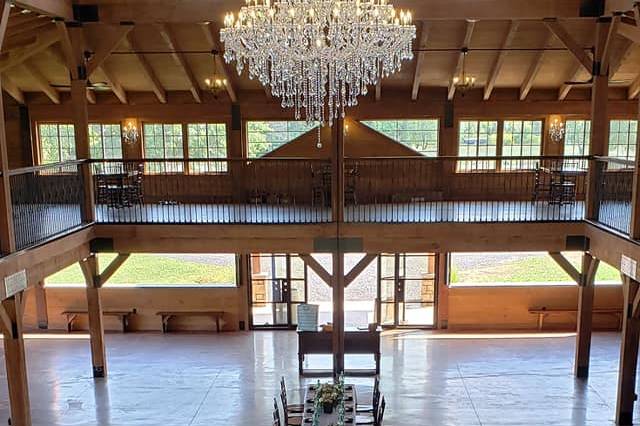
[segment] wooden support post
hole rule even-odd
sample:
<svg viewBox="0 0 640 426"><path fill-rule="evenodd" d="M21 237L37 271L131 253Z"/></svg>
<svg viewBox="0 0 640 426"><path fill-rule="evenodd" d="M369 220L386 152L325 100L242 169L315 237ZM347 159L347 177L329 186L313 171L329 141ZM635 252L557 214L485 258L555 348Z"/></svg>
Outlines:
<svg viewBox="0 0 640 426"><path fill-rule="evenodd" d="M71 90L72 106L74 125L74 131L76 147L76 155L78 159L90 159L88 128L89 123L88 116L88 104L86 95L87 89L87 80L81 79L71 80ZM94 208L93 185L91 169L87 164L83 164L81 169L84 185L84 202L82 208L82 216L83 222L93 222L95 218Z"/></svg>
<svg viewBox="0 0 640 426"><path fill-rule="evenodd" d="M44 282L40 280L34 288L37 318L38 327L41 329L48 329L48 312L46 294L46 290L44 286Z"/></svg>
<svg viewBox="0 0 640 426"><path fill-rule="evenodd" d="M249 326L249 307L247 301L250 294L251 294L250 289L251 282L249 274L250 268L249 269L250 254L241 254L238 256L239 268L239 284L242 290L247 297L247 299L241 297L238 301L239 315L239 330L247 330Z"/></svg>
<svg viewBox="0 0 640 426"><path fill-rule="evenodd" d="M3 301L0 308L2 320L2 327L4 335L4 351L11 412L11 424L14 426L31 426L31 421L30 406L25 351L22 328L22 319L23 315L21 298L22 294L18 294Z"/></svg>
<svg viewBox="0 0 640 426"><path fill-rule="evenodd" d="M606 155L607 151L609 131L608 112L608 86L609 82L608 69L602 69L600 66L605 50L609 33L610 21L600 19L597 24L596 37L596 45L593 70L593 80L591 102L591 138L590 155L595 156L602 156ZM592 220L597 219L598 213L598 167L595 161L591 160L587 180L586 218Z"/></svg>
<svg viewBox="0 0 640 426"><path fill-rule="evenodd" d="M334 374L335 378L344 372L344 359L345 355L344 334L344 255L338 247L337 253L333 253L333 272L332 279L333 301L333 350L334 362L333 364Z"/></svg>
<svg viewBox="0 0 640 426"><path fill-rule="evenodd" d="M638 348L640 341L640 319L633 316L633 312L634 308L633 303L639 290L639 283L632 279L625 277L623 280L623 291L624 303L621 345L618 380L616 415L616 423L620 425L632 425L633 421L633 409L634 403L637 397L635 391L638 353Z"/></svg>
<svg viewBox="0 0 640 426"><path fill-rule="evenodd" d="M589 373L590 353L591 342L595 276L599 264L599 260L594 258L588 253L583 254L581 273L578 284L578 300L577 323L576 346L574 370L576 377L581 378L587 378Z"/></svg>
<svg viewBox="0 0 640 426"><path fill-rule="evenodd" d="M640 149L636 149L636 153L632 191L632 208L630 232L630 237L635 240L640 239ZM640 146L640 132L638 132L636 146ZM640 109L638 112L638 118L640 121ZM639 109L640 107L640 100L639 102Z"/></svg>
<svg viewBox="0 0 640 426"><path fill-rule="evenodd" d="M448 327L449 303L448 305L449 288L448 284L449 279L448 275L449 265L449 253L436 253L436 275L437 297L436 301L437 305L437 327L440 329L447 329Z"/></svg>
<svg viewBox="0 0 640 426"><path fill-rule="evenodd" d="M102 318L102 308L100 294L100 280L97 256L93 254L81 261L80 265L85 278L86 286L87 302L89 322L90 341L92 358L93 372L93 378L105 378L107 374L106 355L104 340L104 330Z"/></svg>

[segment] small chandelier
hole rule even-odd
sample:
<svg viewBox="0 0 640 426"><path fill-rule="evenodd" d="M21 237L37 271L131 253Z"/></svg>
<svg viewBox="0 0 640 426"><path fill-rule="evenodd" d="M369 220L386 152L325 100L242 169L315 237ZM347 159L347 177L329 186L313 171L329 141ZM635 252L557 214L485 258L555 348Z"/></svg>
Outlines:
<svg viewBox="0 0 640 426"><path fill-rule="evenodd" d="M227 82L226 78L223 77L217 73L217 65L216 56L219 52L215 50L211 52L214 57L213 73L210 78L205 79L205 84L207 88L213 95L216 100L218 99L219 95L222 91L226 90Z"/></svg>
<svg viewBox="0 0 640 426"><path fill-rule="evenodd" d="M221 40L225 45L224 57L227 63L235 62L239 75L247 66L250 79L256 79L276 97L280 97L282 108L294 108L296 120L304 116L308 122L330 123L345 114L345 108L356 106L360 95L366 95L370 86L374 86L382 79L399 71L403 61L413 59L412 42L417 37L410 12L398 11L386 0L248 0L236 16L232 12L225 17L225 27L221 31Z"/></svg>
<svg viewBox="0 0 640 426"><path fill-rule="evenodd" d="M123 139L126 144L135 144L139 137L139 133L136 124L134 120L128 120L126 124L122 130L122 135Z"/></svg>
<svg viewBox="0 0 640 426"><path fill-rule="evenodd" d="M549 128L549 135L552 141L557 143L561 142L564 138L565 134L565 126L563 122L560 118L556 117L552 121Z"/></svg>
<svg viewBox="0 0 640 426"><path fill-rule="evenodd" d="M462 65L462 71L460 76L455 76L452 81L454 86L463 96L468 91L474 88L477 79L473 76L466 74L466 60L469 50L466 46L460 50L463 54Z"/></svg>

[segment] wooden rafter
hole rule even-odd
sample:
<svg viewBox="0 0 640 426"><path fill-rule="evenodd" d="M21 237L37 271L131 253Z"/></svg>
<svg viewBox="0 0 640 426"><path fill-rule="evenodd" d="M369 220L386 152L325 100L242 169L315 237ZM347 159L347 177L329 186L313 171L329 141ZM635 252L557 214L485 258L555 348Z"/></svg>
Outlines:
<svg viewBox="0 0 640 426"><path fill-rule="evenodd" d="M65 55L62 51L61 47L54 45L47 52L61 65L68 69L68 64ZM92 104L96 104L97 100L95 94L92 89L88 89L86 94L88 102Z"/></svg>
<svg viewBox="0 0 640 426"><path fill-rule="evenodd" d="M636 78L628 88L627 97L630 100L636 98L640 93L640 76L639 74Z"/></svg>
<svg viewBox="0 0 640 426"><path fill-rule="evenodd" d="M417 46L419 50L416 57L415 68L412 86L412 92L411 97L412 101L416 101L418 98L420 87L421 78L423 65L426 58L426 53L421 49L426 49L429 36L430 28L427 22L422 21L420 28L420 34L418 38L418 42Z"/></svg>
<svg viewBox="0 0 640 426"><path fill-rule="evenodd" d="M591 74L593 67L593 60L558 21L554 18L552 19L545 19L544 22L550 30L561 42L575 58L581 66L585 68Z"/></svg>
<svg viewBox="0 0 640 426"><path fill-rule="evenodd" d="M610 79L613 79L625 61L633 50L634 46L634 43L626 39L622 39L622 48L620 49L620 53L615 59L611 58L609 74Z"/></svg>
<svg viewBox="0 0 640 426"><path fill-rule="evenodd" d="M62 51L65 61L67 65L67 68L71 74L72 78L76 78L77 73L75 64L74 51L71 41L69 30L65 22L61 20L57 20L55 23L58 33Z"/></svg>
<svg viewBox="0 0 640 426"><path fill-rule="evenodd" d="M640 27L624 23L620 23L617 27L617 32L622 36L632 41L637 44L640 44Z"/></svg>
<svg viewBox="0 0 640 426"><path fill-rule="evenodd" d="M46 32L48 33L43 33L37 36L36 42L31 45L13 51L9 54L3 54L0 60L0 72L4 72L8 69L21 64L31 57L40 53L48 48L59 40L59 35L55 32Z"/></svg>
<svg viewBox="0 0 640 426"><path fill-rule="evenodd" d="M609 71L610 62L613 49L613 44L618 28L620 24L620 16L614 16L612 19L602 55L600 62L601 73L608 73Z"/></svg>
<svg viewBox="0 0 640 426"><path fill-rule="evenodd" d="M238 100L231 75L220 53L214 56L215 65L218 71L221 75L227 81L226 88L228 94L231 102L236 103ZM213 51L222 52L219 36L219 30L214 23L208 23L203 25L203 32L212 50Z"/></svg>
<svg viewBox="0 0 640 426"><path fill-rule="evenodd" d="M452 77L449 86L447 99L450 101L454 99L456 88L455 84L453 82L454 77L460 74L463 66L465 54L461 51L458 55L458 60L454 69ZM467 21L465 38L464 38L462 47L465 48L469 46L473 33L475 27L476 21Z"/></svg>
<svg viewBox="0 0 640 426"><path fill-rule="evenodd" d="M39 18L29 23L14 28L10 28L7 34L8 38L14 38L22 35L29 34L33 34L34 31L42 31L44 27L52 26L52 23L50 19L43 18Z"/></svg>
<svg viewBox="0 0 640 426"><path fill-rule="evenodd" d="M9 22L11 8L10 8L8 3L5 1L4 5L1 7L0 14L0 49L4 48L4 42L6 35L8 27L8 20Z"/></svg>
<svg viewBox="0 0 640 426"><path fill-rule="evenodd" d="M304 261L305 265L312 269L325 283L330 286L332 285L332 276L312 255L308 254L300 254L299 257Z"/></svg>
<svg viewBox="0 0 640 426"><path fill-rule="evenodd" d="M489 100L490 97L493 90L506 56L507 50L511 45L519 27L519 21L511 21L509 29L503 41L501 49L498 54L494 64L488 81L485 87L483 100Z"/></svg>
<svg viewBox="0 0 640 426"><path fill-rule="evenodd" d="M47 79L37 67L37 66L30 61L25 61L21 66L25 73L31 76L31 77L36 83L39 89L47 95L51 101L55 104L60 104L60 96L57 90L53 87Z"/></svg>
<svg viewBox="0 0 640 426"><path fill-rule="evenodd" d="M18 6L47 16L63 18L67 20L74 20L71 0L16 0L14 3Z"/></svg>
<svg viewBox="0 0 640 426"><path fill-rule="evenodd" d="M2 74L2 88L14 99L20 104L25 105L25 100L24 93L20 89L6 74Z"/></svg>
<svg viewBox="0 0 640 426"><path fill-rule="evenodd" d="M200 90L200 86L196 78L183 53L180 52L181 49L173 31L169 25L165 24L159 24L160 33L169 49L173 51L172 55L174 59L182 69L188 81L190 90L196 102L201 104L202 100Z"/></svg>
<svg viewBox="0 0 640 426"><path fill-rule="evenodd" d="M119 45L133 28L133 24L124 24L117 26L110 26L106 25L100 27L100 40L98 45L95 49L91 59L86 63L87 77L89 77L102 65L106 59Z"/></svg>
<svg viewBox="0 0 640 426"><path fill-rule="evenodd" d="M533 87L536 78L543 64L543 60L546 52L544 49L537 52L536 56L521 86L519 100L525 100L529 93ZM549 33L544 44L544 47L548 47L553 36Z"/></svg>
<svg viewBox="0 0 640 426"><path fill-rule="evenodd" d="M167 98L166 91L162 85L150 64L142 53L137 53L141 51L132 32L127 33L127 40L132 51L134 52L137 59L143 70L143 73L151 86L153 91L158 99L162 103L167 103Z"/></svg>
<svg viewBox="0 0 640 426"><path fill-rule="evenodd" d="M570 76L569 81L576 81L583 76L584 72L583 68L580 64L576 64ZM573 86L574 85L563 83L559 90L558 95L558 100L562 101L567 97L569 93Z"/></svg>
<svg viewBox="0 0 640 426"><path fill-rule="evenodd" d="M103 75L107 83L113 92L122 104L128 104L126 93L124 89L109 70L107 69L105 65L102 65L97 68Z"/></svg>

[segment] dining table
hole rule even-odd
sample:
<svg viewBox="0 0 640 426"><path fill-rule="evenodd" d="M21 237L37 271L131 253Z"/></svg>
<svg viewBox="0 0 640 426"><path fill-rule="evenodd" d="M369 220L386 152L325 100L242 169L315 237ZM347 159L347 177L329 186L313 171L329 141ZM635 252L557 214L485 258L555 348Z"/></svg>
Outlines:
<svg viewBox="0 0 640 426"><path fill-rule="evenodd" d="M338 426L339 416L339 411L338 407L334 407L332 413L325 413L322 406L318 408L321 412L317 425L314 425L315 404L315 400L318 384L311 384L306 387L304 401L304 408L302 422L303 425L324 426ZM356 409L357 403L356 386L352 384L345 384L344 389L345 425L355 425L356 421Z"/></svg>

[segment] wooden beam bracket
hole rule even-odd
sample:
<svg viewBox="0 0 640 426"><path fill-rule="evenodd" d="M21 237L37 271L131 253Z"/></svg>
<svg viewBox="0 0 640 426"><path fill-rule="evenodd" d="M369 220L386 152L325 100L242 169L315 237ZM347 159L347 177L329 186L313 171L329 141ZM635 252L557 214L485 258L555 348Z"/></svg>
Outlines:
<svg viewBox="0 0 640 426"><path fill-rule="evenodd" d="M378 256L377 254L366 254L350 271L350 272L345 275L344 284L345 288L349 286Z"/></svg>
<svg viewBox="0 0 640 426"><path fill-rule="evenodd" d="M545 18L544 22L552 33L556 36L576 59L582 67L584 67L589 73L593 73L593 60L558 21L556 18Z"/></svg>
<svg viewBox="0 0 640 426"><path fill-rule="evenodd" d="M327 285L332 286L332 276L314 257L309 254L300 254L299 256L307 266L311 268Z"/></svg>
<svg viewBox="0 0 640 426"><path fill-rule="evenodd" d="M558 252L548 252L549 256L574 280L577 284L581 285L582 281L582 275L562 254Z"/></svg>

